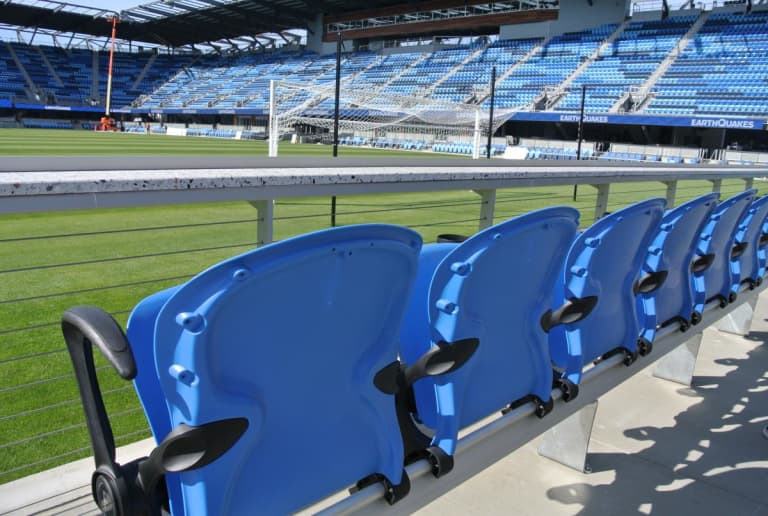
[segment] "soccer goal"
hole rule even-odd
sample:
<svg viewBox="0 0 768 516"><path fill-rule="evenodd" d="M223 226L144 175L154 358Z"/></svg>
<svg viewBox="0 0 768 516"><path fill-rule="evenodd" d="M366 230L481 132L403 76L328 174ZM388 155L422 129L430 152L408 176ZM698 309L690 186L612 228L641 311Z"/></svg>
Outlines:
<svg viewBox="0 0 768 516"><path fill-rule="evenodd" d="M488 110L480 105L448 102L414 94L396 94L378 91L374 88L360 88L344 87L340 90L338 129L340 145L345 145L420 151L448 152L472 155L476 158L485 154L489 122ZM335 89L334 82L308 85L281 81L270 81L269 137L269 156L277 156L281 144L309 139L333 144ZM508 119L513 110L495 110L493 125L494 131Z"/></svg>

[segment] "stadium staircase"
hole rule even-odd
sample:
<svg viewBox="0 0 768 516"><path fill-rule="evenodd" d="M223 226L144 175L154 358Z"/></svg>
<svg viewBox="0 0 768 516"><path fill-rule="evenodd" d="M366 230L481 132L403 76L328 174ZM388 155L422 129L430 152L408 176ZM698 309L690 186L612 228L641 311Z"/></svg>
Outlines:
<svg viewBox="0 0 768 516"><path fill-rule="evenodd" d="M426 52L421 54L418 58L411 63L394 74L376 90L380 91L384 91L385 90L403 76L410 71L426 60L433 54Z"/></svg>
<svg viewBox="0 0 768 516"><path fill-rule="evenodd" d="M464 69L466 65L484 53L486 49L490 47L490 42L488 42L480 46L469 55L461 62L452 68L436 82L429 86L424 92L424 96L430 96L434 90L456 74L459 71Z"/></svg>
<svg viewBox="0 0 768 516"><path fill-rule="evenodd" d="M642 95L633 97L631 91L627 91L611 108L608 112L615 113L622 111L638 111L649 101L652 95L651 92L654 86L686 48L710 16L711 11L703 11L695 22L681 39L677 46L675 47L641 86L636 91L642 91Z"/></svg>
<svg viewBox="0 0 768 516"><path fill-rule="evenodd" d="M91 87L91 97L95 102L100 102L99 83L99 51L92 51L92 64Z"/></svg>
<svg viewBox="0 0 768 516"><path fill-rule="evenodd" d="M130 88L135 90L139 89L141 83L147 75L149 71L157 60L157 54L152 54L140 73Z"/></svg>
<svg viewBox="0 0 768 516"><path fill-rule="evenodd" d="M568 89L575 80L605 52L606 52L627 27L629 20L624 20L604 41L597 49L574 70L565 80L552 90L543 92L541 98L537 99L534 106L541 106L545 109L550 109L557 105L560 101L566 97L568 93Z"/></svg>
<svg viewBox="0 0 768 516"><path fill-rule="evenodd" d="M579 66L568 78L559 85L560 89L567 89L581 73L593 63L594 63L601 54L609 49L614 42L625 30L630 20L626 20L616 28L616 29L600 46L597 50L584 61Z"/></svg>
<svg viewBox="0 0 768 516"><path fill-rule="evenodd" d="M541 52L544 47L551 41L552 37L544 38L539 44L534 46L534 47L512 66L506 70L501 72L497 77L497 83L498 83L506 79L517 71L520 67L526 63L535 55ZM482 89L474 93L467 98L464 102L471 102L474 100L475 103L480 104L487 100L490 95L490 88L485 84Z"/></svg>
<svg viewBox="0 0 768 516"><path fill-rule="evenodd" d="M528 110L533 108L545 89L555 88L572 75L579 64L588 59L617 28L619 24L605 24L588 30L573 32L555 36L525 63L518 67L513 74L497 82L495 100L497 106L504 109L511 108Z"/></svg>
<svg viewBox="0 0 768 516"><path fill-rule="evenodd" d="M679 44L681 40L698 18L698 14L691 14L672 17L662 20L653 20L632 22L627 25L623 32L608 48L604 48L599 57L574 80L568 94L555 108L559 111L579 111L581 104L581 88L586 85L585 111L593 113L606 113L631 89L640 99L644 90L641 86Z"/></svg>
<svg viewBox="0 0 768 516"><path fill-rule="evenodd" d="M42 49L42 47L36 47L36 48L43 63L52 77L56 83L60 88L64 88L65 86L64 82L61 79L54 68Z"/></svg>
<svg viewBox="0 0 768 516"><path fill-rule="evenodd" d="M34 94L38 91L37 87L31 78L11 43L7 43L7 47L10 55L17 68L23 77L28 89L27 91L27 95L30 99L34 98Z"/></svg>

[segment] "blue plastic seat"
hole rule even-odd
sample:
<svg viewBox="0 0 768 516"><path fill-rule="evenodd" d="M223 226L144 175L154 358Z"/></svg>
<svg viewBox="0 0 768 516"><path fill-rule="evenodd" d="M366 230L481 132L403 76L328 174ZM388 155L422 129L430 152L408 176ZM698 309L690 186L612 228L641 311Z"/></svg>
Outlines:
<svg viewBox="0 0 768 516"><path fill-rule="evenodd" d="M578 385L585 365L609 353L623 350L627 355L627 364L633 362L637 355L637 346L641 331L636 302L637 280L651 240L658 230L666 201L660 197L636 203L602 218L581 233L570 249L561 278L555 290L554 301L555 313L576 305L594 306L590 313L582 319L553 328L549 333L549 344L553 363L562 381Z"/></svg>
<svg viewBox="0 0 768 516"><path fill-rule="evenodd" d="M379 391L373 384L374 374L396 359L396 333L415 272L421 237L408 229L385 226L355 226L321 232L281 242L219 264L176 290L167 291L137 306L127 328L131 343L156 342L135 352L141 364L143 351L154 353L161 394L154 372L136 377L136 386L144 407L167 404L170 418L161 416L151 428L159 439L181 422L194 425L247 414L252 426L229 453L205 469L179 475L185 514L193 514L205 506L210 514L249 513L257 499L260 512L271 513L295 510L374 473L382 474L392 485L400 485L404 458L392 396ZM302 488L285 490L286 478Z"/></svg>
<svg viewBox="0 0 768 516"><path fill-rule="evenodd" d="M272 244L219 263L180 286L157 293L141 302L131 314L126 338L110 316L94 307L76 307L66 312L62 323L80 386L97 463L94 492L99 501L121 505L125 513L158 511L163 497L155 486L165 484L172 514L280 514L292 512L358 482L358 487L382 481L390 504L408 493L409 481L403 469L405 456L398 411L411 383L427 375L453 371L467 360L474 348L462 358L441 352L428 352L409 368L398 361L397 336L416 272L421 237L407 228L383 225L361 225L326 230ZM163 441L149 457L121 466L115 465L112 435L95 378L90 342L94 342L125 379L133 379L156 441ZM113 478L123 476L130 490L120 494Z"/></svg>
<svg viewBox="0 0 768 516"><path fill-rule="evenodd" d="M695 291L704 292L703 298L706 303L718 299L722 307L736 299L739 284L738 261L732 257L735 239L739 224L755 198L756 190L752 189L740 193L720 203L708 220L703 229L698 242L695 259L705 263L706 267L694 272L693 278Z"/></svg>
<svg viewBox="0 0 768 516"><path fill-rule="evenodd" d="M638 300L642 309L644 346L649 346L653 342L657 328L678 322L683 330L700 321L703 305L695 296L691 279L694 254L702 228L718 204L718 192L703 195L666 212L664 216L659 230L654 237L650 245L648 254L642 269L640 281L645 283L641 288Z"/></svg>
<svg viewBox="0 0 768 516"><path fill-rule="evenodd" d="M550 304L552 290L578 225L578 212L568 206L544 209L511 219L480 232L460 244L428 244L422 249L414 292L403 323L401 335L401 355L408 363L439 342L454 342L472 338L479 338L478 350L466 366L454 373L415 383L416 419L436 432L430 443L450 455L454 452L459 430L519 400L534 400L542 416L551 408L552 373L546 337L541 321Z"/></svg>
<svg viewBox="0 0 768 516"><path fill-rule="evenodd" d="M766 245L768 245L768 238L763 229L768 219L768 196L764 196L755 200L747 211L736 235L733 252L738 269L733 272L738 274L739 282L753 288L761 284L765 275L765 263Z"/></svg>

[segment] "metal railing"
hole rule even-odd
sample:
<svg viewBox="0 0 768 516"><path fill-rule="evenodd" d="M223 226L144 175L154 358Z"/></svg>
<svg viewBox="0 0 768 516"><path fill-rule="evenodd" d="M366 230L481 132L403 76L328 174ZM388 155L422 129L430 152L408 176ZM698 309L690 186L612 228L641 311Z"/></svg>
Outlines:
<svg viewBox="0 0 768 516"><path fill-rule="evenodd" d="M754 177L768 176L768 168L754 167L597 165L593 163L429 160L314 160L279 159L254 163L252 168L206 169L178 167L170 170L154 170L150 162L136 162L143 169L116 171L81 160L57 168L96 168L87 172L9 172L0 172L0 443L0 484L91 454L74 378L59 328L59 318L64 309L75 304L95 304L103 307L123 323L136 302L149 294L181 282L218 261L261 244L330 226L328 195L338 195L337 223L386 222L410 226L432 242L438 233L468 233L538 207L569 204L582 211L582 226L633 201L655 196L666 197L670 205L714 189L725 197L752 185ZM100 382L119 446L151 435L131 385L121 382L102 360L97 362ZM575 201L572 196L572 185L591 185L582 187Z"/></svg>

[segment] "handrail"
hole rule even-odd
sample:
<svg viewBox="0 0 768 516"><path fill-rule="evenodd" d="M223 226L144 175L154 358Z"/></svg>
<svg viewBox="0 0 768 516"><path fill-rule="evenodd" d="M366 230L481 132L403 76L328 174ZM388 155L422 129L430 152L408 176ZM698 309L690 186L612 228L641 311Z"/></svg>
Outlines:
<svg viewBox="0 0 768 516"><path fill-rule="evenodd" d="M5 158L0 166L0 213L9 213L237 200L251 201L312 196L504 188L588 184L599 185L623 182L667 182L679 180L702 180L743 179L750 182L754 177L768 176L768 166L681 165L578 162L559 163L503 160L467 160L463 159L397 158L214 158L80 158Z"/></svg>

